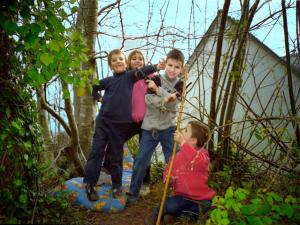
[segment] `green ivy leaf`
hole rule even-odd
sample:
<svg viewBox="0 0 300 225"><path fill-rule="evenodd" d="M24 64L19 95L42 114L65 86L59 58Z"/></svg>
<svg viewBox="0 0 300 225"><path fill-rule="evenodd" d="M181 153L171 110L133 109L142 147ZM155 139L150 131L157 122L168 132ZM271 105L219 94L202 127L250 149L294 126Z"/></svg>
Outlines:
<svg viewBox="0 0 300 225"><path fill-rule="evenodd" d="M255 212L257 208L257 205L253 204L247 204L249 205L244 205L241 210L242 214L245 215L253 215Z"/></svg>
<svg viewBox="0 0 300 225"><path fill-rule="evenodd" d="M20 15L24 18L29 18L30 16L30 10L29 5L24 5L24 6L20 12Z"/></svg>
<svg viewBox="0 0 300 225"><path fill-rule="evenodd" d="M232 187L229 187L226 191L225 195L225 199L228 199L233 197L233 191Z"/></svg>
<svg viewBox="0 0 300 225"><path fill-rule="evenodd" d="M249 223L249 225L264 225L264 224L259 217L252 216L248 216L246 217Z"/></svg>
<svg viewBox="0 0 300 225"><path fill-rule="evenodd" d="M32 32L32 34L38 36L38 35L41 31L41 27L36 23L32 23L31 25L30 23L30 29Z"/></svg>
<svg viewBox="0 0 300 225"><path fill-rule="evenodd" d="M238 188L235 193L235 195L239 201L242 201L246 199L248 194L249 194L249 191L241 188Z"/></svg>
<svg viewBox="0 0 300 225"><path fill-rule="evenodd" d="M18 201L24 204L26 203L28 199L27 195L23 194L21 194L18 199L20 200Z"/></svg>
<svg viewBox="0 0 300 225"><path fill-rule="evenodd" d="M17 30L17 31L21 37L25 38L29 31L28 26L19 26Z"/></svg>
<svg viewBox="0 0 300 225"><path fill-rule="evenodd" d="M72 7L71 12L73 14L77 12L78 11L78 7L77 6L73 6L75 7Z"/></svg>
<svg viewBox="0 0 300 225"><path fill-rule="evenodd" d="M258 216L267 215L270 211L271 213L271 206L268 204L260 204L262 205L257 205L257 208L255 212L255 215Z"/></svg>
<svg viewBox="0 0 300 225"><path fill-rule="evenodd" d="M24 154L24 159L27 161L29 158L28 154Z"/></svg>
<svg viewBox="0 0 300 225"><path fill-rule="evenodd" d="M22 181L22 180L17 178L17 179L14 180L14 186L17 187L21 186L23 182Z"/></svg>
<svg viewBox="0 0 300 225"><path fill-rule="evenodd" d="M54 51L59 52L60 48L60 47L59 43L55 40L54 40L50 42L49 45L50 49Z"/></svg>
<svg viewBox="0 0 300 225"><path fill-rule="evenodd" d="M4 31L9 35L15 34L15 33L18 29L18 25L17 27L16 23L9 22L5 22L3 25Z"/></svg>
<svg viewBox="0 0 300 225"><path fill-rule="evenodd" d="M52 63L53 63L54 59L55 58L51 55L47 53L42 53L44 54L41 54L40 58L41 62L47 66Z"/></svg>
<svg viewBox="0 0 300 225"><path fill-rule="evenodd" d="M10 118L11 112L11 111L9 107L7 107L5 111L7 111L5 113L7 118Z"/></svg>
<svg viewBox="0 0 300 225"><path fill-rule="evenodd" d="M59 25L60 22L59 21L56 16L52 15L49 15L48 18L49 23L54 27L58 25Z"/></svg>
<svg viewBox="0 0 300 225"><path fill-rule="evenodd" d="M232 208L232 207L235 203L234 199L232 197L231 199L227 199L225 205L227 209L228 207L228 209Z"/></svg>
<svg viewBox="0 0 300 225"><path fill-rule="evenodd" d="M273 192L269 192L268 191L267 196L272 198L273 199L277 202L282 202L282 198L277 194Z"/></svg>
<svg viewBox="0 0 300 225"><path fill-rule="evenodd" d="M263 224L273 224L273 220L269 217L263 217L262 220Z"/></svg>
<svg viewBox="0 0 300 225"><path fill-rule="evenodd" d="M20 122L18 121L13 121L12 123L12 127L16 128L18 131L21 127Z"/></svg>
<svg viewBox="0 0 300 225"><path fill-rule="evenodd" d="M28 159L25 163L25 165L28 167L26 168L31 168L33 164L33 160L32 159Z"/></svg>
<svg viewBox="0 0 300 225"><path fill-rule="evenodd" d="M220 223L218 224L222 225L226 225L230 223L230 221L226 218L224 218L219 221Z"/></svg>
<svg viewBox="0 0 300 225"><path fill-rule="evenodd" d="M38 76L39 75L37 70L34 68L28 71L28 76L33 80L35 80Z"/></svg>
<svg viewBox="0 0 300 225"><path fill-rule="evenodd" d="M38 37L35 35L31 33L30 33L26 35L25 40L26 44L25 45L27 44L29 46L26 46L27 49L34 48L34 46L35 42Z"/></svg>
<svg viewBox="0 0 300 225"><path fill-rule="evenodd" d="M294 213L294 209L291 205L285 204L284 204L283 208L285 209L285 213L289 219L290 218L292 217Z"/></svg>

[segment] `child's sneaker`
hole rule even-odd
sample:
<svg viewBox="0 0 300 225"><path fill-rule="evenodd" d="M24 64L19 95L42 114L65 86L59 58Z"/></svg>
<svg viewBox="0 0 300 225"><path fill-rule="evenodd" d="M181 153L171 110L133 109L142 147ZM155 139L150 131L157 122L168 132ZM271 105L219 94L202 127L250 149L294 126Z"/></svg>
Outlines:
<svg viewBox="0 0 300 225"><path fill-rule="evenodd" d="M99 196L97 192L96 191L93 186L90 185L92 184L87 184L86 183L85 188L87 194L87 198L91 201L95 201L99 200Z"/></svg>
<svg viewBox="0 0 300 225"><path fill-rule="evenodd" d="M149 194L150 192L150 190L149 185L143 184L141 187L140 191L140 195L143 196L145 196Z"/></svg>
<svg viewBox="0 0 300 225"><path fill-rule="evenodd" d="M122 197L123 193L122 195L122 189L120 188L113 188L112 191L112 197L114 198L118 198Z"/></svg>
<svg viewBox="0 0 300 225"><path fill-rule="evenodd" d="M126 193L126 206L129 206L135 204L138 200L138 196L135 196L130 193Z"/></svg>

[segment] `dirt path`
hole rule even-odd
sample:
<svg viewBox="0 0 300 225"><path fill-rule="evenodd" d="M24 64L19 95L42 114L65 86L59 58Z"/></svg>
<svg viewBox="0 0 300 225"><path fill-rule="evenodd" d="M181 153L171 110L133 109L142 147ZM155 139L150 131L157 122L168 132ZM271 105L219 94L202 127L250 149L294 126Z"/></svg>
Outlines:
<svg viewBox="0 0 300 225"><path fill-rule="evenodd" d="M153 209L159 205L161 200L162 194L162 189L155 185L151 187L151 193L145 197L141 197L138 202L134 205L127 207L120 213L107 213L88 211L86 213L86 220L85 224L94 225L143 225L145 220L146 216L153 211ZM191 225L200 224L187 220L183 220L185 221L179 219L175 224L178 225Z"/></svg>

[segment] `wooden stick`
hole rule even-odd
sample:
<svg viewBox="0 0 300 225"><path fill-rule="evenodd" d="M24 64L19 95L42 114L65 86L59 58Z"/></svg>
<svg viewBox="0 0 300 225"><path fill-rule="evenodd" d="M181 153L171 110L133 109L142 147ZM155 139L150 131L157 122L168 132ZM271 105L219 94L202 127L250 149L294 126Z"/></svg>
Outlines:
<svg viewBox="0 0 300 225"><path fill-rule="evenodd" d="M174 161L174 157L176 153L176 143L174 142L171 159L170 160L169 169L167 174L166 181L164 186L164 190L160 206L160 208L156 223L156 225L160 225L160 221L162 216L163 208L164 210L164 205L167 193L169 183L170 179L170 176ZM187 63L184 67L183 72L183 88L179 110L177 124L177 130L180 130L180 123L181 125L183 107L186 95L186 83L188 72L188 66Z"/></svg>

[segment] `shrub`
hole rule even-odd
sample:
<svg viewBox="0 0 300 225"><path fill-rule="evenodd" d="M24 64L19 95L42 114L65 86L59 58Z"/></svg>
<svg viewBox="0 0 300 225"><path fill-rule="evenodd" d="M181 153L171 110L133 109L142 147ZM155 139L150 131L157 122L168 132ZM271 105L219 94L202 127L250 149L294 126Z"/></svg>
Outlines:
<svg viewBox="0 0 300 225"><path fill-rule="evenodd" d="M299 199L296 198L290 195L283 197L272 191L268 192L262 189L258 189L256 192L241 188L234 189L233 187L229 187L226 191L224 197L220 196L215 196L212 203L215 208L210 214L210 218L206 222L207 225L215 224L219 225L234 224L248 224L252 225L279 224L300 224L300 212Z"/></svg>

